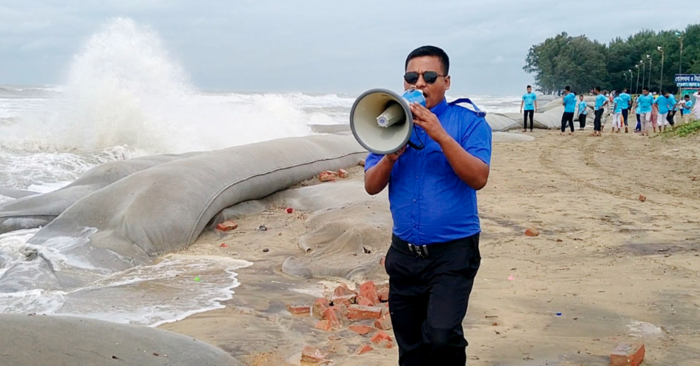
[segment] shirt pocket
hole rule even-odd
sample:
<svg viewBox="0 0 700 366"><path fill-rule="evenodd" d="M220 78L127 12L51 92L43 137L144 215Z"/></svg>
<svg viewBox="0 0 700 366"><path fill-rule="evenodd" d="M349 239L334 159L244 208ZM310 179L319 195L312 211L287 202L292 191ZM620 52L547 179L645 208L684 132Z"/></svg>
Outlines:
<svg viewBox="0 0 700 366"><path fill-rule="evenodd" d="M436 143L426 146L426 166L425 171L427 175L439 177L444 177L453 174L453 170L440 146Z"/></svg>

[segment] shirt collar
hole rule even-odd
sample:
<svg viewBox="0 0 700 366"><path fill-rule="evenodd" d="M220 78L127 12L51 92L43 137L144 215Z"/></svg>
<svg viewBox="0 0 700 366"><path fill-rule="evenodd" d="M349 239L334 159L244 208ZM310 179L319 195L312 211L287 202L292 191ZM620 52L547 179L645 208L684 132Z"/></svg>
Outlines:
<svg viewBox="0 0 700 366"><path fill-rule="evenodd" d="M448 105L445 98L442 101L435 106L431 108L429 110L437 116L439 116L447 109Z"/></svg>

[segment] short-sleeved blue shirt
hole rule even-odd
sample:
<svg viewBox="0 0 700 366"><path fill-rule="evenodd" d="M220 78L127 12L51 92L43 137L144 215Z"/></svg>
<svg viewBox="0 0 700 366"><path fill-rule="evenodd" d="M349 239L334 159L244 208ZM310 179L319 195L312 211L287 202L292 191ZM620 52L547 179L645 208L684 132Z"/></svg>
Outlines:
<svg viewBox="0 0 700 366"><path fill-rule="evenodd" d="M587 105L586 101L580 101L578 104L579 111L579 115L583 114L586 115L587 115Z"/></svg>
<svg viewBox="0 0 700 366"><path fill-rule="evenodd" d="M689 114L692 112L692 108L694 104L692 100L686 100L685 103L683 110L684 115L685 114Z"/></svg>
<svg viewBox="0 0 700 366"><path fill-rule="evenodd" d="M531 92L532 93L527 93L523 95L522 99L524 103L523 111L524 110L534 110L534 103L536 99L536 94Z"/></svg>
<svg viewBox="0 0 700 366"><path fill-rule="evenodd" d="M595 110L598 110L602 108L607 100L607 99L604 95L600 94L599 93L596 97L595 102Z"/></svg>
<svg viewBox="0 0 700 366"><path fill-rule="evenodd" d="M408 147L395 164L392 170L388 186L390 207L394 223L392 232L403 240L416 245L425 245L450 241L467 237L480 233L480 221L478 215L476 191L459 178L448 161L439 144L431 139L423 129L417 126L410 141L416 143L423 142L425 147L420 150ZM486 120L467 108L449 104L444 100L430 110L437 116L447 133L470 154L490 165L492 146L492 131ZM383 156L371 152L366 160L365 171L376 165Z"/></svg>
<svg viewBox="0 0 700 366"><path fill-rule="evenodd" d="M572 93L568 93L563 99L564 104L566 113L573 113L575 112L576 104L576 96Z"/></svg>
<svg viewBox="0 0 700 366"><path fill-rule="evenodd" d="M667 98L660 94L654 102L655 105L656 103L660 114L665 114L669 112L668 103Z"/></svg>
<svg viewBox="0 0 700 366"><path fill-rule="evenodd" d="M652 104L654 103L654 99L652 95L650 94L646 94L648 95L640 95L638 99L638 103L639 113L642 114L648 113L652 111Z"/></svg>
<svg viewBox="0 0 700 366"><path fill-rule="evenodd" d="M614 112L617 113L621 113L623 108L622 105L622 101L620 97L616 97L615 99L614 97L614 103L615 107Z"/></svg>
<svg viewBox="0 0 700 366"><path fill-rule="evenodd" d="M631 97L629 94L625 93L621 93L619 96L620 100L621 109L628 109L630 106Z"/></svg>
<svg viewBox="0 0 700 366"><path fill-rule="evenodd" d="M669 110L677 111L677 105L676 107L677 101L674 95L672 94L671 93L667 99L668 107Z"/></svg>

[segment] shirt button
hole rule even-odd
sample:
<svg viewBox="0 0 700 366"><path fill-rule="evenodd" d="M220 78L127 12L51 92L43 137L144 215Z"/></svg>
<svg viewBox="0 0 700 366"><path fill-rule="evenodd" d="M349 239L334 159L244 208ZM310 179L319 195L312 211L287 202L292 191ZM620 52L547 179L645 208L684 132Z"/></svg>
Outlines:
<svg viewBox="0 0 700 366"><path fill-rule="evenodd" d="M415 179L419 179L419 176L416 176Z"/></svg>
<svg viewBox="0 0 700 366"><path fill-rule="evenodd" d="M414 204L416 201L416 199L413 199Z"/></svg>

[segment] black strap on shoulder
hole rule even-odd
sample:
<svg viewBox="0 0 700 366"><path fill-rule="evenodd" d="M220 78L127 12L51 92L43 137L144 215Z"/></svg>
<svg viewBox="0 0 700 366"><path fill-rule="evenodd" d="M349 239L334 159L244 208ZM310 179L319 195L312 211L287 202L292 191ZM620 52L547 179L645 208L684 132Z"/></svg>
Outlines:
<svg viewBox="0 0 700 366"><path fill-rule="evenodd" d="M459 98L449 103L449 105L456 105L462 103L466 103L472 106L473 108L474 109L469 108L465 108L467 109L474 112L475 113L480 117L484 117L486 116L486 112L485 111L481 111L469 98Z"/></svg>

